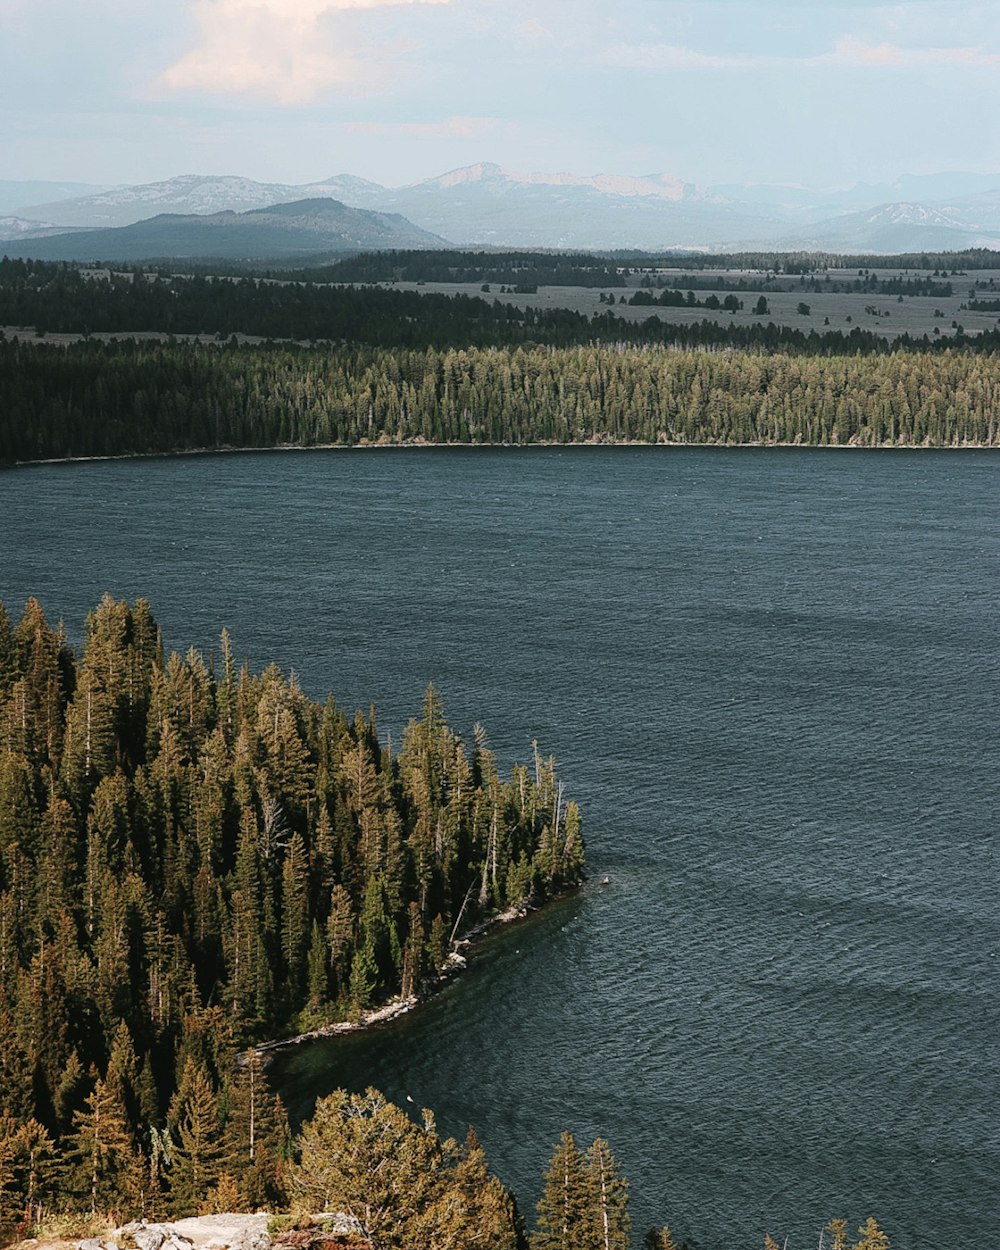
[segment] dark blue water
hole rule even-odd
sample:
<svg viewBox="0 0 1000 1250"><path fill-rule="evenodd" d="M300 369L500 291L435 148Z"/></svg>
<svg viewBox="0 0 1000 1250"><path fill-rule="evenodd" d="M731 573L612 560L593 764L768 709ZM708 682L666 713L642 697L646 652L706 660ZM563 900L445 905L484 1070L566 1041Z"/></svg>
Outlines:
<svg viewBox="0 0 1000 1250"><path fill-rule="evenodd" d="M0 595L13 612L30 592L75 635L100 594L149 597L170 645L210 647L226 624L241 658L294 668L310 694L378 707L382 732L397 738L432 678L456 729L483 720L501 759L526 758L536 736L584 809L593 883L578 896L486 943L466 976L418 1012L379 1032L301 1051L274 1069L294 1112L338 1084L375 1086L433 1108L449 1133L475 1123L492 1162L530 1210L560 1130L609 1138L631 1182L636 1227L663 1221L705 1249L787 1235L793 1250L812 1246L827 1218L877 1216L898 1249L996 1246L1000 1238L1000 1030L995 830L1000 792L998 614L1000 602L1000 456L986 453L574 449L263 454L35 468L0 475Z"/></svg>

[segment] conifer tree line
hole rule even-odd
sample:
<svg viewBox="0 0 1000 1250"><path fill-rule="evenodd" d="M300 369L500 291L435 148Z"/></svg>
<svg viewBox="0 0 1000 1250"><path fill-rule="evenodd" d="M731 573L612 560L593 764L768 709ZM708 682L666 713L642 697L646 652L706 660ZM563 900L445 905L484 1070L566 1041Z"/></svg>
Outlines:
<svg viewBox="0 0 1000 1250"><path fill-rule="evenodd" d="M194 651L166 656L149 604L105 599L87 619L83 651L77 657L32 598L16 625L0 605L0 1198L3 1218L60 1200L81 1211L188 1211L204 1203L264 1205L283 1200L289 1128L253 1052L238 1066L236 1051L261 1038L320 1027L434 983L462 929L502 909L542 901L582 879L581 814L557 780L553 761L539 756L503 780L479 726L469 751L447 726L433 687L395 754L380 742L374 713L349 717L331 700L317 704L274 665L257 674L237 666L225 632L217 664Z"/></svg>
<svg viewBox="0 0 1000 1250"><path fill-rule="evenodd" d="M760 320L750 325L712 321L675 323L652 316L636 321L606 309L590 314L563 307L522 307L481 295L429 293L376 286L345 286L306 280L143 271L108 271L102 280L75 264L1 259L0 264L0 326L32 327L44 335L53 332L77 334L153 332L168 335L245 335L323 344L356 344L405 350L546 345L552 347L623 344L836 355L936 352L960 346L965 351L994 354L1000 349L1000 334L995 330L967 336L962 332L944 339L903 334L893 340L857 326L850 331L801 329ZM684 305L716 308L715 301L695 303L692 296ZM737 311L739 300L719 303L723 310ZM510 290L535 291L535 283L519 284ZM620 283L600 281L600 287L614 287ZM762 283L759 289L769 291L778 287ZM613 291L606 298L616 304Z"/></svg>
<svg viewBox="0 0 1000 1250"><path fill-rule="evenodd" d="M997 252L991 248L973 248L957 251L932 251L889 254L875 253L848 254L822 251L748 251L728 253L694 253L679 251L652 254L630 250L617 250L608 254L620 263L677 267L704 270L771 270L776 273L800 275L827 270L873 269L939 271L944 275L956 275L977 270L992 270L997 268Z"/></svg>
<svg viewBox="0 0 1000 1250"><path fill-rule="evenodd" d="M322 349L89 342L58 348L0 343L0 461L231 447L416 442L509 444L600 442L931 446L996 445L1000 436L1000 371L994 358L957 352L850 357L605 348L390 351L367 348Z"/></svg>
<svg viewBox="0 0 1000 1250"><path fill-rule="evenodd" d="M698 275L686 274L667 277L653 270L640 276L640 290L679 288L684 292L700 290L773 293L781 291L806 291L829 294L860 293L875 295L895 295L949 298L955 293L951 282L939 281L930 276L905 276L886 278L867 270L858 270L855 277L843 275L843 270L826 269L810 275L807 282L805 272L797 277L772 270L751 272L739 277L711 277L711 269Z"/></svg>
<svg viewBox="0 0 1000 1250"><path fill-rule="evenodd" d="M328 282L363 283L402 281L545 285L588 287L624 287L626 271L604 258L587 253L528 251L498 251L387 249L341 259L331 264L304 269L279 271L275 276Z"/></svg>

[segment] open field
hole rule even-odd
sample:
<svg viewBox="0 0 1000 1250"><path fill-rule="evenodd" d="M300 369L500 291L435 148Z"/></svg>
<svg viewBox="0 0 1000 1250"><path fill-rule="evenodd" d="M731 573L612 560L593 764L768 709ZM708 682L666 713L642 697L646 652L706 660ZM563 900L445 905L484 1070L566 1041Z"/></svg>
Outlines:
<svg viewBox="0 0 1000 1250"><path fill-rule="evenodd" d="M128 339L140 342L186 342L204 344L219 342L222 338L228 343L232 337L239 343L261 344L270 341L263 337L238 333L231 336L212 333L192 334L169 334L165 332L132 330L122 331L66 332L47 332L40 334L31 326L0 325L0 335L11 341L30 342L62 346L84 340L111 342Z"/></svg>
<svg viewBox="0 0 1000 1250"><path fill-rule="evenodd" d="M652 316L669 323L686 324L707 320L722 325L749 325L770 322L806 331L849 331L856 326L891 339L902 335L944 337L956 334L955 323L971 335L1000 327L1000 314L963 310L976 283L987 284L976 293L983 299L1000 298L1000 267L996 270L939 279L951 283L954 294L947 296L907 296L817 292L799 285L797 277L778 279L787 290L775 290L779 282L765 283L763 273L751 271L706 271L694 276L705 285L694 293L700 301L713 292L721 299L729 292L712 289L709 284L718 276L734 285L741 280L755 289L735 292L745 308L735 313L698 308L632 306L619 302L623 296L627 301L640 287L640 277L631 274L628 287L609 291L580 287L543 286L534 294L503 292L495 282L487 293L479 283L393 283L395 289L452 295L460 293L536 309L568 308L589 315L609 311L626 320L640 322ZM883 280L928 276L922 273L886 269L870 271ZM659 270L670 289L691 271ZM764 318L752 312L759 294L765 293L770 311ZM856 275L854 271L831 271L831 283L851 281ZM797 310L801 301L809 305L808 317ZM602 301L601 296L614 295L614 308Z"/></svg>
<svg viewBox="0 0 1000 1250"><path fill-rule="evenodd" d="M953 338L961 330L970 337L1000 328L1000 311L969 310L969 301L1000 302L1000 267L966 273L901 269L832 270L803 276L758 270L624 269L626 285L610 288L559 285L515 286L517 270L509 283L448 281L334 282L288 276L258 277L257 286L311 288L304 298L322 297L323 290L352 288L355 300L365 289L383 288L412 296L433 295L449 299L458 295L545 313L563 309L588 317L608 313L637 326L652 319L677 327L707 322L723 328L777 326L818 334L864 330L890 342L902 335L936 340ZM91 333L90 338L189 339L205 342L234 336L241 343L262 342L261 329L269 329L271 338L301 341L351 338L353 321L333 332L324 315L303 321L292 308L260 320L249 304L222 317L225 333L191 333L217 321L210 307L179 322L187 332L157 332L171 317L160 313L139 319L145 330L118 329L114 316L97 317L108 329ZM68 343L88 335L74 330L89 323L83 311L70 320L46 315L45 307L33 307L21 325L0 325L0 332L9 339ZM85 287L101 287L112 271L81 268ZM664 292L692 299L693 307L652 303ZM233 274L205 275L210 282L231 286L242 280ZM933 289L938 293L916 294L892 292L892 284ZM170 278L182 288L197 275L175 271ZM716 304L728 300L743 305L736 310L704 307L707 300ZM427 322L427 332L434 336L439 308ZM11 310L28 312L23 305L10 304L5 318L12 323ZM642 292L651 302L633 305L627 302ZM140 271L124 271L118 276L135 282ZM754 310L762 296L768 309L760 315ZM35 334L35 321L49 330L45 336ZM163 271L146 274L156 284ZM889 288L887 293L873 293L872 286ZM409 320L419 320L411 303ZM860 290L847 289L856 283L864 284Z"/></svg>

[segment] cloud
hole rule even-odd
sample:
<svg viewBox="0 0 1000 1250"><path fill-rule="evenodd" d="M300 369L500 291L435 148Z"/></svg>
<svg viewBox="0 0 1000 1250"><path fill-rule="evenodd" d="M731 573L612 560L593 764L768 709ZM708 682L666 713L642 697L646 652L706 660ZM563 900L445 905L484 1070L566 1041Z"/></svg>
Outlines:
<svg viewBox="0 0 1000 1250"><path fill-rule="evenodd" d="M358 80L364 68L357 55L335 44L329 18L339 12L416 5L444 5L452 0L194 0L192 10L199 35L197 45L159 76L156 86L165 91L261 95L283 105L304 104L314 99L326 89Z"/></svg>
<svg viewBox="0 0 1000 1250"><path fill-rule="evenodd" d="M742 70L760 70L772 68L839 66L880 69L912 69L963 66L969 68L1000 66L1000 53L992 53L966 46L949 48L944 47L908 48L887 42L869 43L850 37L838 39L831 51L805 56L773 54L761 55L718 55L701 52L684 46L660 43L632 44L615 44L600 55L601 62L620 68L684 71L737 69Z"/></svg>
<svg viewBox="0 0 1000 1250"><path fill-rule="evenodd" d="M917 68L954 66L983 67L1000 65L1000 54L984 52L969 46L946 48L942 47L908 48L886 42L871 44L850 38L843 38L837 42L833 51L815 58L814 61L865 67Z"/></svg>

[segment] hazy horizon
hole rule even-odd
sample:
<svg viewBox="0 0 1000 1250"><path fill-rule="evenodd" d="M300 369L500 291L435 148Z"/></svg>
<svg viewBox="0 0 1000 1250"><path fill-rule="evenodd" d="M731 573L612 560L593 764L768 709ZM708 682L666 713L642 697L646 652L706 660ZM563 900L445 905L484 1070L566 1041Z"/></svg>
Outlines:
<svg viewBox="0 0 1000 1250"><path fill-rule="evenodd" d="M266 184L301 186L319 185L339 177L358 177L381 186L387 190L400 190L481 165L495 165L508 175L565 177L583 180L603 177L639 180L673 176L679 182L705 190L738 184L749 190L796 190L813 194L838 193L920 178L953 179L975 178L995 181L1000 187L1000 169L985 171L951 168L929 170L918 173L903 171L891 178L830 182L796 182L776 180L749 181L739 184L730 179L706 185L684 177L683 171L661 170L576 169L562 168L517 168L497 162L483 160L446 169L429 170L417 177L400 182L394 181L380 182L347 168L313 175L294 182L255 176L243 170L222 168L199 171L181 169L138 182L123 178L91 183L81 179L63 178L57 175L26 179L4 179L0 182L23 182L115 188L155 185L185 178L235 178Z"/></svg>
<svg viewBox="0 0 1000 1250"><path fill-rule="evenodd" d="M702 187L730 183L833 189L933 172L1000 172L1000 7L968 0L844 0L808 7L791 0L623 0L610 14L598 0L135 0L96 0L84 9L66 0L0 0L0 75L6 122L0 145L0 175L5 178L133 186L193 172L299 185L345 172L391 187L404 186L482 161L520 172L671 176Z"/></svg>

